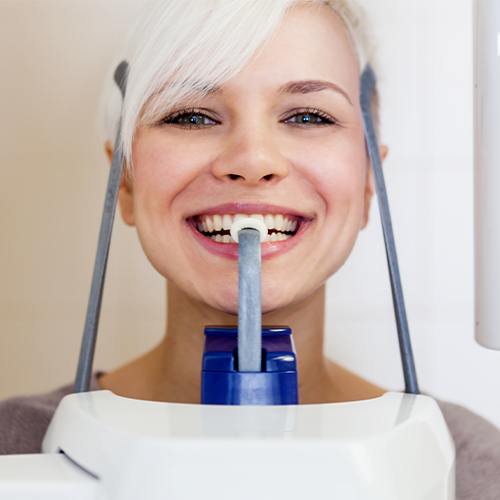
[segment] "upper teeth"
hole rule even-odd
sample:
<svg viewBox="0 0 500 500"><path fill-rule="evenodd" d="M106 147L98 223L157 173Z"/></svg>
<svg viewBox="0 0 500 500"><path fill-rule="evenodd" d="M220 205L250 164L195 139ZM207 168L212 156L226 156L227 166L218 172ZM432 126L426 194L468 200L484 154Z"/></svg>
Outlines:
<svg viewBox="0 0 500 500"><path fill-rule="evenodd" d="M198 226L198 230L208 233L225 230L230 230L234 220L250 217L262 220L266 225L269 230L274 229L281 232L293 232L297 229L298 221L281 214L270 215L272 214L254 214L250 215L242 214L230 215L226 214L222 215L216 214L214 215L204 215L199 218Z"/></svg>

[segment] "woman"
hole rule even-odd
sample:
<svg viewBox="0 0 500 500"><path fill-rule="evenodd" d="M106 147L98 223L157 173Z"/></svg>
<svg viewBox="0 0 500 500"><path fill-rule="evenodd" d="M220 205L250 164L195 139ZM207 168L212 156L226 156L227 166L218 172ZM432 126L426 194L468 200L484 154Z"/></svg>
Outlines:
<svg viewBox="0 0 500 500"><path fill-rule="evenodd" d="M200 366L204 325L234 325L237 308L237 283L236 246L221 234L237 213L262 218L276 236L262 246L262 292L263 324L286 324L292 328L298 360L299 396L302 404L361 400L381 396L385 391L325 358L323 351L325 283L347 260L359 233L368 222L374 186L366 150L359 100L359 76L368 59L368 46L352 6L345 1L254 0L207 2L162 0L136 32L127 55L131 68L123 116L123 145L128 169L122 183L119 202L123 221L136 228L146 256L158 272L168 280L166 337L154 350L117 370L94 376L93 385L127 397L159 401L198 403L200 399ZM491 500L500 495L500 432L487 422L464 409L448 404L441 405L457 447L457 498ZM72 389L68 387L41 397L10 400L0 406L1 429L11 429L0 438L0 453L38 452L45 429L60 398ZM110 157L114 146L110 140L105 144ZM385 158L388 148L381 146L381 156Z"/></svg>

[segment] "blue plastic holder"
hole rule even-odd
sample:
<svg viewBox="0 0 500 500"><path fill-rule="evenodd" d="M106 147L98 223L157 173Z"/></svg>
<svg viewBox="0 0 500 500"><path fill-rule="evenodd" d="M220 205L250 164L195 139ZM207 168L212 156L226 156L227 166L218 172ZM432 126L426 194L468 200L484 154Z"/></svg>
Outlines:
<svg viewBox="0 0 500 500"><path fill-rule="evenodd" d="M237 364L238 334L237 327L205 327L205 345L202 369L201 400L202 404L226 405L291 405L298 404L298 391L296 358L293 348L291 333L291 329L287 327L262 327L262 366L260 372L239 372Z"/></svg>

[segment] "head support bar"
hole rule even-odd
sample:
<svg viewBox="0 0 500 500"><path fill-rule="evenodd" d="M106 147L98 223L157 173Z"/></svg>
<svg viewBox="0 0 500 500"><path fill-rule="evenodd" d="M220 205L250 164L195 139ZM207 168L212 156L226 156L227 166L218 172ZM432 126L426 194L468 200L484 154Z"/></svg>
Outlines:
<svg viewBox="0 0 500 500"><path fill-rule="evenodd" d="M394 236L388 200L377 138L372 113L372 101L376 86L376 77L371 66L367 65L361 76L361 105L365 129L365 137L374 175L385 244L394 306L403 371L405 382L405 392L418 395L419 391L407 319Z"/></svg>
<svg viewBox="0 0 500 500"><path fill-rule="evenodd" d="M108 181L95 263L85 325L82 340L75 384L75 392L89 392L94 356L102 300L102 296L114 218L123 166L123 158L121 146L121 124L120 122L115 143L115 147ZM113 77L121 92L123 98L125 97L128 72L128 63L124 61L119 64Z"/></svg>

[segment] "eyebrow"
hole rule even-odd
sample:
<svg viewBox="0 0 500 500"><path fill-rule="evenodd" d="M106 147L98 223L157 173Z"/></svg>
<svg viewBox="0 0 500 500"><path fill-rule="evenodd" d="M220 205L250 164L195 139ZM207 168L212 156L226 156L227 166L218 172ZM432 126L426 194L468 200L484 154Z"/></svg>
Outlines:
<svg viewBox="0 0 500 500"><path fill-rule="evenodd" d="M354 106L352 101L347 92L338 85L332 82L321 80L301 80L299 81L291 81L278 88L278 93L283 94L287 93L294 94L306 94L328 90L333 91L343 96L348 101L351 106ZM199 89L202 90L208 95L221 94L223 89L219 86L209 87L205 86Z"/></svg>
<svg viewBox="0 0 500 500"><path fill-rule="evenodd" d="M293 81L285 84L279 88L279 93L305 94L327 90L331 90L340 94L353 106L353 104L348 94L338 85L328 81L318 80L304 80L302 81Z"/></svg>

